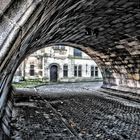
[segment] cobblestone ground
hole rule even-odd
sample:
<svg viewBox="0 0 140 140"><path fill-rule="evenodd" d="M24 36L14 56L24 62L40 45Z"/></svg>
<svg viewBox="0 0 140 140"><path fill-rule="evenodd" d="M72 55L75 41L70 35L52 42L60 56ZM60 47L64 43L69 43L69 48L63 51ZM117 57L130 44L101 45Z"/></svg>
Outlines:
<svg viewBox="0 0 140 140"><path fill-rule="evenodd" d="M23 98L15 103L15 109L13 113L12 123L13 129L13 135L12 139L25 140L75 140L79 139L88 140L140 140L140 104L137 102L131 101L123 98L110 95L107 94L102 91L94 91L88 89L84 95L83 92L80 92L74 96L71 96L71 94L62 97L62 96L55 98L48 98L42 94L35 97ZM87 89L86 85L84 89ZM45 95L46 90L44 90Z"/></svg>

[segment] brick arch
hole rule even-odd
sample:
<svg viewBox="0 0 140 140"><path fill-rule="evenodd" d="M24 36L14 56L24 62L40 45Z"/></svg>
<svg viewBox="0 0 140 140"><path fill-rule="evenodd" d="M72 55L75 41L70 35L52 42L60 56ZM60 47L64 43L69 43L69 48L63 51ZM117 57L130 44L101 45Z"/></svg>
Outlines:
<svg viewBox="0 0 140 140"><path fill-rule="evenodd" d="M104 79L104 86L109 86L114 85L126 87L133 87L135 88L140 87L140 61L139 63L140 57L140 30L139 26L140 20L140 4L138 0L129 1L125 0L122 1L118 0L113 1L107 0L87 0L65 0L67 1L59 0L14 0L1 0L0 5L0 16L1 20L0 25L0 91L0 99L1 104L0 107L1 111L3 107L10 89L12 77L18 65L23 58L34 50L36 50L46 45L53 44L61 44L65 43L69 46L76 44L75 46L78 47L92 57L101 68Z"/></svg>
<svg viewBox="0 0 140 140"><path fill-rule="evenodd" d="M103 67L108 69L103 72L110 70L119 77L129 77L137 82L139 79L139 73L137 72L139 67L139 59L140 55L139 50L139 19L140 21L139 13L140 13L138 1L129 1L125 0L123 1L115 0L117 1L101 0L99 3L97 0L93 1L84 1L80 0L76 1L73 0L64 2L55 0L51 1L47 0L37 1L29 1L31 0L20 1L2 0L1 16L2 22L0 23L2 28L0 30L2 32L0 41L1 49L0 61L1 69L0 77L3 77L4 73L8 74L12 69L12 65L16 65L13 62L19 59L21 56L26 54L35 48L40 48L45 45L50 44L58 43L59 44L65 42L68 44L77 44L86 48L82 49L88 53L92 58L95 57L97 63ZM134 46L133 52L131 51ZM127 83L126 86L130 86ZM126 74L127 72L129 76Z"/></svg>
<svg viewBox="0 0 140 140"><path fill-rule="evenodd" d="M116 0L112 1L108 0L84 0L86 1L80 0L24 0L1 0L0 5L0 56L0 89L1 101L2 101L0 109L1 109L8 93L12 78L17 65L22 57L29 52L35 48L40 48L45 45L50 44L66 42L70 44L70 43L81 45L87 48L87 52L91 57L95 57L96 59L102 67L104 74L104 85L110 85L114 84L125 87L133 87L135 88L140 87L140 60L140 24L140 4L138 0Z"/></svg>

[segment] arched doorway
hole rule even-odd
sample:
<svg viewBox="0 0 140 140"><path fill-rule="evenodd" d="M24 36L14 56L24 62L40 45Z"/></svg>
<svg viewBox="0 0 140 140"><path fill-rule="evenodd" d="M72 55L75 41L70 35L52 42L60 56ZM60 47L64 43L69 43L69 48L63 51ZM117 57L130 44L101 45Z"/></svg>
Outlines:
<svg viewBox="0 0 140 140"><path fill-rule="evenodd" d="M58 67L56 65L52 65L50 68L50 82L57 82L58 74Z"/></svg>

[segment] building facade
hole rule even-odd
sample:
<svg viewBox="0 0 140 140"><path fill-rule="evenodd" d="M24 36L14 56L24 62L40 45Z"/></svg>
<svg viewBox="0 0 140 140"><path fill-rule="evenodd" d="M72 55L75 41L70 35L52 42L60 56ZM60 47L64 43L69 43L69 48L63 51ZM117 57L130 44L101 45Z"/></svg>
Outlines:
<svg viewBox="0 0 140 140"><path fill-rule="evenodd" d="M75 48L72 48L67 46L63 46L59 45L60 46L54 46L45 48L37 51L24 60L24 61L19 67L16 72L14 77L14 81L16 81L16 78L19 77L25 79L41 79L47 82L69 82L88 81L93 81L97 79L102 79L101 71L99 69L95 62L87 55L83 52Z"/></svg>

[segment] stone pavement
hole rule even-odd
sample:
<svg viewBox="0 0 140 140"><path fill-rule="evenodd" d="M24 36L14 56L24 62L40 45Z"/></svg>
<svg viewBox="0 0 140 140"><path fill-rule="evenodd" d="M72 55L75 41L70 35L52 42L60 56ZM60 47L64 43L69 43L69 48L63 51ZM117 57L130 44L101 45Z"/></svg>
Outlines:
<svg viewBox="0 0 140 140"><path fill-rule="evenodd" d="M13 128L12 132L13 134L12 139L19 140L75 140L79 139L88 140L140 140L140 103L132 101L119 97L110 94L110 96L102 91L95 91L92 83L84 83L82 84L67 84L66 86L62 85L52 85L45 87L37 87L36 91L42 91L42 94L35 95L20 99L15 103L15 108L13 113L12 124ZM66 96L49 96L42 96L48 91L58 94L61 93L65 93ZM67 94L64 89L71 90L70 94ZM97 90L97 85L99 85L95 83ZM79 93L77 92L79 88Z"/></svg>
<svg viewBox="0 0 140 140"><path fill-rule="evenodd" d="M51 98L62 97L71 95L72 96L78 94L79 94L79 92L83 94L91 93L96 90L100 88L102 86L102 82L81 82L79 83L58 83L60 84L53 83L44 85L28 87L29 88L20 88L16 89L16 91L18 94L18 96L21 92L22 96L24 94L25 96L31 94L31 95L36 94L34 95L39 94L45 96L49 98L49 97Z"/></svg>

